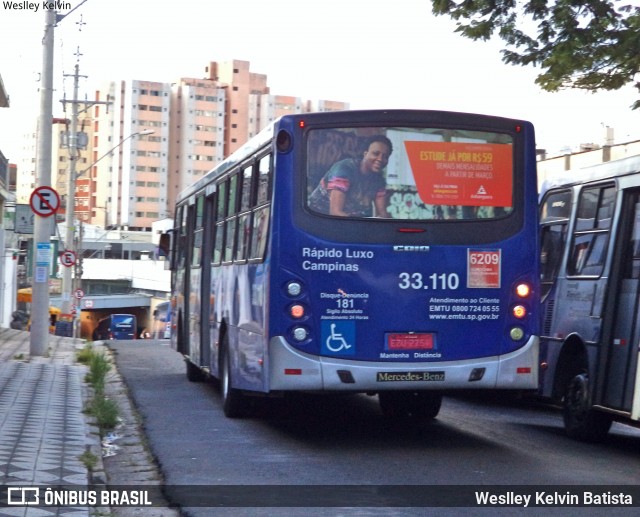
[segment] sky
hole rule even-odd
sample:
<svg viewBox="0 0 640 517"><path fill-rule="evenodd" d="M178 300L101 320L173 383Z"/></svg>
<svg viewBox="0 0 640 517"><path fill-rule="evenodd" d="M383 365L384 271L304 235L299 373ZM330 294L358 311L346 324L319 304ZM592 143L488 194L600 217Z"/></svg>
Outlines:
<svg viewBox="0 0 640 517"><path fill-rule="evenodd" d="M448 17L435 17L431 12L431 0L109 0L75 0L59 3L58 14L69 13L55 28L54 117L64 115L61 99L73 97L73 73L77 61L82 79L80 83L80 98L92 98L96 87L106 80L133 79L172 82L182 77L204 77L204 69L210 61L249 60L251 72L266 74L272 94L349 102L351 109L386 108L432 109L480 113L530 120L536 128L537 145L554 155L567 148L576 150L581 143L603 144L605 127L613 127L616 144L640 139L640 110L629 109L639 94L632 86L613 92L588 93L572 90L555 93L544 92L533 82L540 70L503 64L501 56L502 41L474 42L455 33L455 22ZM41 0L0 0L0 73L12 107L0 109L0 150L12 161L17 161L22 145L21 135L33 130L40 101L38 83L42 68L42 40L45 18Z"/></svg>

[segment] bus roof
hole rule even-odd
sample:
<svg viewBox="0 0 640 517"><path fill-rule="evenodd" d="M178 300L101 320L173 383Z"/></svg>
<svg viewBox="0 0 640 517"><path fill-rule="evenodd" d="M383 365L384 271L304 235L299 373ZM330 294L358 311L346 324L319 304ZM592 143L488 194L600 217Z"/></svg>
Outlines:
<svg viewBox="0 0 640 517"><path fill-rule="evenodd" d="M592 181L607 179L640 172L640 156L634 156L608 162L592 166L565 171L562 176L558 176L554 178L545 180L541 186L540 193L543 194L548 190L559 187L567 187L573 185L580 184Z"/></svg>

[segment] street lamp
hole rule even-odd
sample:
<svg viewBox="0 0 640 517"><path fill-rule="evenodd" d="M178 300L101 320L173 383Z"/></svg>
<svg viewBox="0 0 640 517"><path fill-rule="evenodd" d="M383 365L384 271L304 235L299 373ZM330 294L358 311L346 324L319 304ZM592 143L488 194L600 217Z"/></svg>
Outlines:
<svg viewBox="0 0 640 517"><path fill-rule="evenodd" d="M75 165L77 157L77 134L73 134L69 136L69 146L71 155L67 186L67 198L65 215L66 229L65 242L64 242L66 250L76 252L74 238L75 227L74 225L76 180L88 171L104 158L109 155L128 140L137 135L146 135L153 134L155 130L145 129L146 130L137 131L122 139L115 145L85 169L76 174ZM62 305L61 309L63 314L70 314L71 310L72 291L73 287L71 267L64 267L62 281Z"/></svg>

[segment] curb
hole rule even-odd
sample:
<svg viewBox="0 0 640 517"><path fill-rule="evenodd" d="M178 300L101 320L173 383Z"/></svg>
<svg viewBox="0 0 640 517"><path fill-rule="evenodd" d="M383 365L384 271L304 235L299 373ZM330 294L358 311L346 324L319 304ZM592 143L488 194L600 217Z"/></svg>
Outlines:
<svg viewBox="0 0 640 517"><path fill-rule="evenodd" d="M107 375L105 385L105 393L110 399L115 400L118 406L121 422L109 444L114 447L113 454L100 458L109 485L144 485L161 486L163 482L162 474L148 446L143 429L143 422L130 397L128 389L117 369L112 350L100 342L100 350L104 352L108 358L112 367ZM182 513L177 509L169 508L167 500L162 500L166 507L111 507L111 515L118 517L179 517Z"/></svg>

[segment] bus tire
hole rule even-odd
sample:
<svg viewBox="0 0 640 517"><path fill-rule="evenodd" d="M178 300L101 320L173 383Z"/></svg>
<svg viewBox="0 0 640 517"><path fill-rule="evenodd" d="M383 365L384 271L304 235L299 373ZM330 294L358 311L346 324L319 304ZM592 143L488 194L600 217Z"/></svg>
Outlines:
<svg viewBox="0 0 640 517"><path fill-rule="evenodd" d="M379 404L384 416L388 418L405 419L410 419L423 421L435 419L440 411L442 400L442 393L431 391L389 391L389 392L379 392Z"/></svg>
<svg viewBox="0 0 640 517"><path fill-rule="evenodd" d="M232 379L230 355L226 346L224 346L222 351L220 381L220 387L222 399L222 405L225 416L229 418L240 418L246 416L248 412L248 404L246 398L241 391L232 387Z"/></svg>
<svg viewBox="0 0 640 517"><path fill-rule="evenodd" d="M593 409L590 404L589 395L588 375L583 371L570 378L566 385L563 400L563 417L566 434L571 438L589 442L598 442L603 440L607 435L612 424L612 419L609 415Z"/></svg>
<svg viewBox="0 0 640 517"><path fill-rule="evenodd" d="M206 375L204 371L188 359L185 359L186 367L186 374L188 381L193 382L202 382L206 379Z"/></svg>

